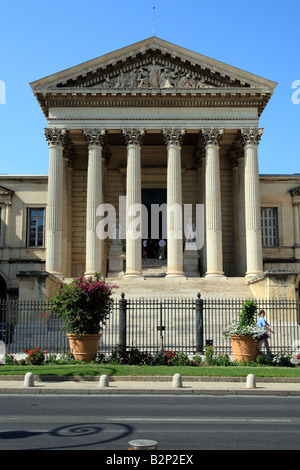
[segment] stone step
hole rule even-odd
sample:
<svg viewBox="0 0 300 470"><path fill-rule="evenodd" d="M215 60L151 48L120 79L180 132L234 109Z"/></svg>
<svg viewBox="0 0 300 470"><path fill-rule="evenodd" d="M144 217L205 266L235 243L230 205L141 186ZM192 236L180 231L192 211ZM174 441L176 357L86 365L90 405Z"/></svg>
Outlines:
<svg viewBox="0 0 300 470"><path fill-rule="evenodd" d="M150 266L159 268L160 267L167 266L167 259L161 260L157 258L148 258L142 260L142 267L145 268L150 267Z"/></svg>
<svg viewBox="0 0 300 470"><path fill-rule="evenodd" d="M142 262L142 268L143 276L150 277L163 277L166 275L167 269L167 259L163 260L151 258L147 258L149 259L143 259Z"/></svg>
<svg viewBox="0 0 300 470"><path fill-rule="evenodd" d="M170 278L165 276L166 265L162 265L158 270L154 269L144 270L142 277L134 278L136 277L116 277L107 279L108 284L119 286L113 292L113 298L120 298L123 291L126 298L134 298L157 297L161 298L176 297L183 297L196 298L199 292L202 298L213 298L244 299L255 298L244 277L215 277L210 278L200 277L195 278L189 277ZM64 279L64 282L72 281Z"/></svg>
<svg viewBox="0 0 300 470"><path fill-rule="evenodd" d="M159 297L183 297L196 298L199 292L202 298L219 298L242 299L248 299L254 297L249 286L246 283L245 278L191 278L187 277L173 278L164 277L163 274L150 276L145 275L139 278L127 278L109 279L109 283L119 286L114 290L113 297L120 298L123 291L126 298Z"/></svg>

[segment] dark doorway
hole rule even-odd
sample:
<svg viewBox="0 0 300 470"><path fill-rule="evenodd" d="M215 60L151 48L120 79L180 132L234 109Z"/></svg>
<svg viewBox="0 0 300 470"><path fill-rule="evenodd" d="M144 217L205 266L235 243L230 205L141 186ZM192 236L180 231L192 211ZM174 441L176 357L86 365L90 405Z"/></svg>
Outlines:
<svg viewBox="0 0 300 470"><path fill-rule="evenodd" d="M299 326L300 324L300 304L297 304L297 322ZM297 299L300 303L300 283L299 281L298 288L296 288L296 292L298 293Z"/></svg>
<svg viewBox="0 0 300 470"><path fill-rule="evenodd" d="M5 300L7 295L7 288L6 283L3 277L1 275L0 277L0 300Z"/></svg>
<svg viewBox="0 0 300 470"><path fill-rule="evenodd" d="M144 214L145 220L143 217L143 240L148 240L148 257L154 258L157 257L158 247L158 243L161 238L167 239L166 214L167 192L166 188L157 188L153 189L142 189L142 203L146 208L148 212Z"/></svg>

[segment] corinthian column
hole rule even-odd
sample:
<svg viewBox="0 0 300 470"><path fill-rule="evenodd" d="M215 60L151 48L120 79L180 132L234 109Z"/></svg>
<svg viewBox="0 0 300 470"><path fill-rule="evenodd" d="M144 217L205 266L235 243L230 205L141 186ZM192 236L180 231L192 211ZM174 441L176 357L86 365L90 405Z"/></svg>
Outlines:
<svg viewBox="0 0 300 470"><path fill-rule="evenodd" d="M101 129L85 129L83 132L88 144L88 161L87 184L87 203L86 226L86 267L85 276L92 275L99 272L105 276L104 255L104 236L101 238L101 234L97 234L97 219L96 214L98 206L103 203L103 184L102 155L103 141L106 131Z"/></svg>
<svg viewBox="0 0 300 470"><path fill-rule="evenodd" d="M220 176L219 149L219 143L223 134L223 129L217 129L212 128L208 129L202 129L202 135L205 143L206 151L205 186L205 202L206 224L207 269L206 274L207 277L215 277L224 275L223 268L222 235L221 197Z"/></svg>
<svg viewBox="0 0 300 470"><path fill-rule="evenodd" d="M46 225L47 229L46 236L46 271L56 275L62 275L62 242L63 220L63 215L64 193L63 189L64 173L63 150L63 146L66 136L66 129L46 128L44 132L49 146L49 163L48 186L48 193L46 217Z"/></svg>
<svg viewBox="0 0 300 470"><path fill-rule="evenodd" d="M248 129L241 129L241 133L244 145L245 165L245 176L244 180L245 188L245 220L246 242L246 256L247 266L246 277L252 277L263 272L262 259L261 221L260 195L259 186L258 155L258 144L262 134L263 130L259 129L250 128Z"/></svg>
<svg viewBox="0 0 300 470"><path fill-rule="evenodd" d="M181 145L182 139L185 133L184 129L164 129L163 133L167 147L167 234L168 238L167 249L167 260L168 266L167 273L167 277L176 277L184 275L183 268L183 243L182 220L182 194L181 161Z"/></svg>
<svg viewBox="0 0 300 470"><path fill-rule="evenodd" d="M141 152L142 138L145 132L139 129L123 129L123 133L127 146L127 170L126 203L126 269L125 276L130 277L138 277L142 275L142 262L141 243L142 231L141 222L142 218L141 207ZM139 225L139 231L137 229Z"/></svg>

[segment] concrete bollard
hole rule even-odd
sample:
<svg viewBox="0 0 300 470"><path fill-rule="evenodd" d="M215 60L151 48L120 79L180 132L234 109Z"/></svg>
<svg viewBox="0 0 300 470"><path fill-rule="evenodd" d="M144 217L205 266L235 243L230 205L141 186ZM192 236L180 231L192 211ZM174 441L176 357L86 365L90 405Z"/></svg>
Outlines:
<svg viewBox="0 0 300 470"><path fill-rule="evenodd" d="M253 374L249 374L247 377L246 386L246 388L256 388L256 383L255 376Z"/></svg>
<svg viewBox="0 0 300 470"><path fill-rule="evenodd" d="M99 383L99 387L102 388L109 387L109 377L106 375L101 375L100 378Z"/></svg>
<svg viewBox="0 0 300 470"><path fill-rule="evenodd" d="M27 387L33 387L34 385L34 375L30 372L29 372L25 374L24 382L24 386Z"/></svg>
<svg viewBox="0 0 300 470"><path fill-rule="evenodd" d="M177 373L173 375L173 388L182 388L182 379L181 375Z"/></svg>
<svg viewBox="0 0 300 470"><path fill-rule="evenodd" d="M157 450L157 446L158 448L157 442L152 440L139 439L137 440L129 441L128 444L128 450Z"/></svg>

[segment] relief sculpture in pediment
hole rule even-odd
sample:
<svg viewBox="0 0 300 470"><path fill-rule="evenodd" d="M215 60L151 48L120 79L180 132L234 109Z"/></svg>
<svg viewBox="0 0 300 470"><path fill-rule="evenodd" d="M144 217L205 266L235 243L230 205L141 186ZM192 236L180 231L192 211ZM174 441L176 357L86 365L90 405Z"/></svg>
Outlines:
<svg viewBox="0 0 300 470"><path fill-rule="evenodd" d="M135 88L160 88L164 89L171 88L212 88L212 85L207 84L205 78L195 73L192 73L187 70L181 70L176 66L164 65L160 65L153 59L152 63L147 65L142 64L128 71L121 70L117 75L113 76L111 74L103 77L103 80L97 80L97 84L102 88L134 89ZM86 86L90 85L90 83L84 85Z"/></svg>

